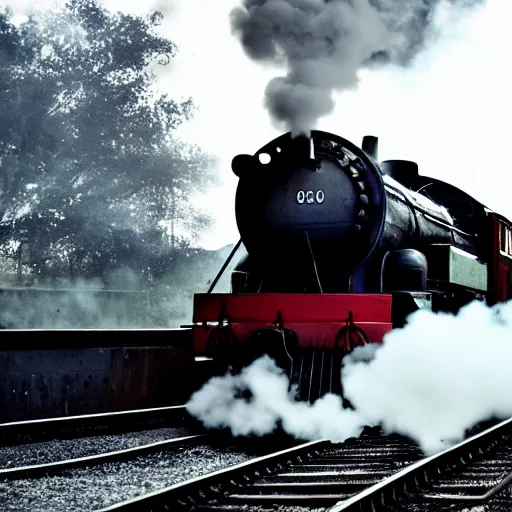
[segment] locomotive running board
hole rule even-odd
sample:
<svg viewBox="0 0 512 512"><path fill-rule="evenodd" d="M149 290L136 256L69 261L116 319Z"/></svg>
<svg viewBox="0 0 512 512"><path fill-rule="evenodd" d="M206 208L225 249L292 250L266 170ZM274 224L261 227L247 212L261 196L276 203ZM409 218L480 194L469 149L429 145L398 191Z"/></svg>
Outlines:
<svg viewBox="0 0 512 512"><path fill-rule="evenodd" d="M298 336L301 348L327 347L332 348L338 331L344 326L351 312L354 324L366 332L370 341L381 342L385 334L392 330L392 296L388 294L281 294L264 293L260 294L194 294L194 303L193 324L187 327L193 327L195 352L197 356L206 355L205 350L206 343L210 330L220 325L229 326L240 344L256 329L268 327L284 326L296 332Z"/></svg>
<svg viewBox="0 0 512 512"><path fill-rule="evenodd" d="M218 372L224 373L229 367L236 372L264 353L269 354L287 373L296 391L297 398L311 402L329 392L343 394L340 377L342 358L347 351L347 327L357 337L356 344L368 342L381 342L385 334L392 330L392 294L207 294L194 295L194 313L192 326L195 352L196 357L211 356Z"/></svg>

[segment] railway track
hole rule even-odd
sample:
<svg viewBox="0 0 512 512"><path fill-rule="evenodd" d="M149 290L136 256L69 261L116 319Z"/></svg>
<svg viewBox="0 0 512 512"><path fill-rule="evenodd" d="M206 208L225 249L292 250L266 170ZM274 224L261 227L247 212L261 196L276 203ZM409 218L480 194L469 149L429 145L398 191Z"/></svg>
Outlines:
<svg viewBox="0 0 512 512"><path fill-rule="evenodd" d="M35 420L0 423L0 446L13 446L22 444L74 438L101 435L118 434L143 430L174 427L187 428L199 432L203 430L198 423L187 413L185 405L157 408L132 410L86 415L39 419Z"/></svg>
<svg viewBox="0 0 512 512"><path fill-rule="evenodd" d="M512 482L512 419L498 424L446 450L417 462L357 495L329 509L330 512L373 510L396 510L435 511L461 506L466 509L475 506L490 505L491 501ZM510 511L511 497L509 492L505 499Z"/></svg>
<svg viewBox="0 0 512 512"><path fill-rule="evenodd" d="M486 430L449 449L429 457L424 457L418 446L405 437L384 434L376 430L368 430L359 438L336 444L323 440L302 444L171 486L165 489L104 508L101 512L176 510L195 512L240 511L278 511L327 510L331 512L396 510L430 512L461 507L466 510L473 506L492 503L512 481L512 419ZM510 510L512 493L508 492L500 501L509 504L504 510Z"/></svg>
<svg viewBox="0 0 512 512"><path fill-rule="evenodd" d="M337 444L324 440L302 443L274 436L261 439L235 440L227 435L210 436L203 432L89 456L0 469L0 509L5 510L57 511L68 509L69 500L74 500L73 511L145 511L170 510L195 512L238 511L298 511L308 510L337 512L348 511L410 510L416 512L431 512L459 507L469 511L474 506L491 503L504 505L502 510L510 510L512 493L506 490L512 481L512 419L494 426L449 449L430 457L424 457L418 446L409 439L398 435L385 435L378 429L366 429L361 436ZM68 436L114 430L120 422L124 429L148 426L143 418L160 426L157 409L76 418L22 422L21 437L26 439L37 425L44 425L44 434L34 435L37 439L53 437L60 432ZM184 419L182 407L160 409L171 423L178 424ZM4 440L19 441L20 435L5 435L13 432L12 426L0 425ZM47 491L59 486L64 497L69 486L70 496L59 505L58 496ZM29 507L20 505L20 495L29 500ZM122 423L123 416L131 419Z"/></svg>
<svg viewBox="0 0 512 512"><path fill-rule="evenodd" d="M271 441L261 439L247 442L235 442L229 434L217 433L214 437L204 432L140 445L120 450L108 450L97 454L18 466L2 468L3 452L10 450L15 460L24 448L32 450L32 460L37 461L43 454L42 447L48 444L56 450L67 441L53 438L60 432L70 436L78 433L97 433L97 428L105 428L105 415L95 415L91 417L77 417L70 420L68 424L64 419L33 422L23 422L23 439L32 438L31 432L41 424L45 426L44 438L55 439L49 442L0 447L0 511L57 512L63 510L86 511L97 510L132 497L142 495L164 487L198 477L215 470L236 464L275 449ZM131 420L124 424L124 430L128 430L135 425L148 427L143 418L152 418L156 411L130 415ZM111 436L91 436L90 441L95 442L99 439L107 439L103 446L108 447L112 437L118 442L122 435ZM114 429L124 415L117 412L115 421L109 418L108 431ZM180 417L177 407L171 417L176 424ZM291 443L292 439L276 439L276 444ZM19 441L19 436L5 436L4 440ZM71 440L80 443L90 439L84 437ZM160 434L166 435L168 429L162 428Z"/></svg>
<svg viewBox="0 0 512 512"><path fill-rule="evenodd" d="M0 479L11 479L32 478L42 475L58 474L64 470L126 460L142 455L170 449L179 442L192 444L204 435L204 429L192 428L183 405L155 409L135 410L110 413L38 420L0 424Z"/></svg>
<svg viewBox="0 0 512 512"><path fill-rule="evenodd" d="M368 429L358 438L353 438L339 445L323 440L305 443L191 480L183 482L151 495L144 496L105 508L101 511L174 510L206 511L263 509L267 506L285 508L330 506L343 497L348 497L421 458L421 451L413 442L401 436L387 436L375 429Z"/></svg>
<svg viewBox="0 0 512 512"><path fill-rule="evenodd" d="M194 445L200 442L206 435L202 434L175 438L142 445L120 450L110 451L93 455L62 460L46 463L24 466L0 469L0 481L25 479L59 475L67 471L82 468L89 468L103 464L107 464L116 462L129 461L141 456Z"/></svg>

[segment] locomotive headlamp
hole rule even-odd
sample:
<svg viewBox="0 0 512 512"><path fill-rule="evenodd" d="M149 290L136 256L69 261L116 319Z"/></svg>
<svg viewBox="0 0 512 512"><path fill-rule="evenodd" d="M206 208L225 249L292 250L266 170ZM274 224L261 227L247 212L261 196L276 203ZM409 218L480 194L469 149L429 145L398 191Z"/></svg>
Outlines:
<svg viewBox="0 0 512 512"><path fill-rule="evenodd" d="M254 156L246 154L241 154L234 157L231 164L232 169L235 175L240 178L244 173L250 172L255 170L258 164Z"/></svg>

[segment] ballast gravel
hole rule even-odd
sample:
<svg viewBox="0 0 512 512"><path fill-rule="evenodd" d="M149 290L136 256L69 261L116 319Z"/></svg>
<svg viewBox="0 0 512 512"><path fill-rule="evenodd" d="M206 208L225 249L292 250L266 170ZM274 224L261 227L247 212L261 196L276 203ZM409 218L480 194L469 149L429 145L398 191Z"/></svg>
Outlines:
<svg viewBox="0 0 512 512"><path fill-rule="evenodd" d="M184 436L192 435L189 430L182 428L163 428L116 435L106 435L64 440L58 440L7 447L0 447L0 469L5 469L38 464L42 464L89 456L126 449Z"/></svg>
<svg viewBox="0 0 512 512"><path fill-rule="evenodd" d="M58 476L12 481L0 481L0 510L22 512L88 512L95 511L129 499L162 489L168 486L249 460L252 457L242 452L222 450L204 445L190 447L179 447L169 451L138 457L132 461L111 463L95 467L67 471Z"/></svg>

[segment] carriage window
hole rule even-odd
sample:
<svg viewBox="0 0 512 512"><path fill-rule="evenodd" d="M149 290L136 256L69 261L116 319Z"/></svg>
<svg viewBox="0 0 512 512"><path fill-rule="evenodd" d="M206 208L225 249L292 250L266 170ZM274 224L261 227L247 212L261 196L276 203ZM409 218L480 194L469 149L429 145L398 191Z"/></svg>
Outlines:
<svg viewBox="0 0 512 512"><path fill-rule="evenodd" d="M512 229L505 223L500 221L500 252L508 256L512 257Z"/></svg>

